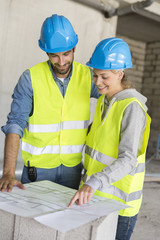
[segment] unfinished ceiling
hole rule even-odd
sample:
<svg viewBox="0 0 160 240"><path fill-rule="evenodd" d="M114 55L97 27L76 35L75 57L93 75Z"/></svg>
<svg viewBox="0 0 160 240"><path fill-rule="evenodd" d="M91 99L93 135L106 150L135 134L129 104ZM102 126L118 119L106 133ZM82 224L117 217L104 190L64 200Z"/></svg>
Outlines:
<svg viewBox="0 0 160 240"><path fill-rule="evenodd" d="M124 15L118 17L117 30L117 34L119 34L124 35L136 40L147 42L155 42L160 41L160 16L157 15L157 19L156 21L152 19L145 16L140 15L132 12L133 13L131 13ZM123 7L128 5L129 4L124 1L119 1L120 3L120 7ZM156 9L160 14L160 4L158 4ZM158 1L154 2L156 3L160 2ZM148 16L151 16L149 13Z"/></svg>
<svg viewBox="0 0 160 240"><path fill-rule="evenodd" d="M99 11L103 12L106 18L111 17L116 15L118 16L117 29L117 34L124 35L133 39L146 42L155 42L160 41L160 0L105 0L70 0L75 1L93 8ZM115 8L114 6L116 2L119 7Z"/></svg>

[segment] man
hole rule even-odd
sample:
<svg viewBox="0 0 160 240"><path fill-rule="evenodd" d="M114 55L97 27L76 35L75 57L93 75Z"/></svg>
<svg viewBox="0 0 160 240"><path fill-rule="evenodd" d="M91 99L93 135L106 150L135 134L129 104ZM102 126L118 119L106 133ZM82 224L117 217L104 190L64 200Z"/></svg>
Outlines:
<svg viewBox="0 0 160 240"><path fill-rule="evenodd" d="M23 183L27 183L32 181L49 180L68 187L78 189L81 176L82 165L81 161L82 157L82 150L85 142L90 114L89 105L90 97L98 98L99 95L94 84L91 80L91 72L89 68L73 61L74 57L75 47L78 41L78 37L68 19L63 16L59 16L55 14L45 20L42 26L39 44L40 48L47 53L49 60L46 62L40 63L25 71L20 78L13 95L13 101L11 107L11 111L8 116L8 120L6 125L2 127L2 131L6 134L4 160L3 176L0 181L0 187L1 191L11 191L14 185L24 189ZM24 167L22 175L21 182L15 179L15 171L17 155L19 149L20 139L22 137L22 155L24 162Z"/></svg>

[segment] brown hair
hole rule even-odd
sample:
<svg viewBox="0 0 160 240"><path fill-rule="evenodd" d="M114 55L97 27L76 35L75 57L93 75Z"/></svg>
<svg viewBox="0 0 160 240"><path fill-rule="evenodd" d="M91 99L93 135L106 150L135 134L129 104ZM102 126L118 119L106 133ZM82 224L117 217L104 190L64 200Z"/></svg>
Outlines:
<svg viewBox="0 0 160 240"><path fill-rule="evenodd" d="M125 70L110 70L115 74L119 71L123 71L124 74L121 80L121 83L124 89L134 88L134 86L132 82L128 80L128 76L127 75L124 71Z"/></svg>

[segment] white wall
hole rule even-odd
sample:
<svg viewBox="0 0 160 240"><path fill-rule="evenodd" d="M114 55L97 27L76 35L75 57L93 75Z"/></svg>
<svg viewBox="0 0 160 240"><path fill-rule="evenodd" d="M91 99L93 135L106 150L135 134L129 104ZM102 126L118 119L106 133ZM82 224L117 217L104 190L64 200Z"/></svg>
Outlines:
<svg viewBox="0 0 160 240"><path fill-rule="evenodd" d="M10 109L11 97L14 87L17 82L19 77L24 70L38 63L39 62L47 60L47 56L38 46L38 38L39 40L41 26L46 17L50 16L55 13L64 15L70 20L79 36L79 43L78 43L75 55L75 60L85 64L89 58L96 44L101 40L108 37L114 37L116 31L117 17L113 17L112 19L104 19L103 14L100 12L70 0L0 0L0 87L0 126L4 125L7 119L7 115ZM3 159L4 135L0 130L0 159Z"/></svg>

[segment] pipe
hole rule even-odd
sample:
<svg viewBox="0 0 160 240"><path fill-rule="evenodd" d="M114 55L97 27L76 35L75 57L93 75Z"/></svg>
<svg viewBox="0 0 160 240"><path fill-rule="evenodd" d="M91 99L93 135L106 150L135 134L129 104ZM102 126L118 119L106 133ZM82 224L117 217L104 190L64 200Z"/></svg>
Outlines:
<svg viewBox="0 0 160 240"><path fill-rule="evenodd" d="M146 0L141 2L137 2L128 6L120 8L115 8L109 4L104 4L103 2L99 3L95 0L77 0L75 1L83 4L100 11L103 12L105 17L108 18L112 17L113 16L120 16L134 12L145 17L149 18L158 22L160 22L160 16L158 15L145 10L143 9L151 5L155 0ZM72 0L70 1L74 1L76 0Z"/></svg>
<svg viewBox="0 0 160 240"><path fill-rule="evenodd" d="M122 16L133 12L140 15L153 20L159 22L160 22L160 16L158 15L145 10L143 9L150 6L155 0L144 0L146 1L138 2L137 2L128 6L120 8L115 9L115 11L111 13L109 12L105 12L104 14L106 18L109 18L113 16Z"/></svg>
<svg viewBox="0 0 160 240"><path fill-rule="evenodd" d="M128 6L120 8L115 9L115 11L114 12L110 14L110 12L105 12L105 17L108 18L112 17L113 16L120 16L128 14L133 12L138 13L139 11L140 10L141 10L151 5L154 1L155 0L146 0L144 1L138 2L131 4Z"/></svg>
<svg viewBox="0 0 160 240"><path fill-rule="evenodd" d="M143 9L151 5L154 1L155 0L145 0L147 1L137 2L126 7L117 9L117 15L119 16L127 14L132 12L136 12L140 9Z"/></svg>
<svg viewBox="0 0 160 240"><path fill-rule="evenodd" d="M103 2L99 3L98 1L94 0L77 0L75 1L85 5L97 10L101 11L102 12L109 12L111 15L114 14L115 10L115 8L109 4L104 4ZM76 0L72 0L70 1L74 1Z"/></svg>
<svg viewBox="0 0 160 240"><path fill-rule="evenodd" d="M157 22L160 22L160 16L156 14L152 13L151 12L140 9L135 12L140 15L153 20Z"/></svg>

